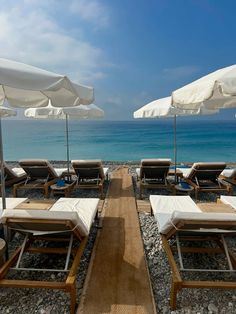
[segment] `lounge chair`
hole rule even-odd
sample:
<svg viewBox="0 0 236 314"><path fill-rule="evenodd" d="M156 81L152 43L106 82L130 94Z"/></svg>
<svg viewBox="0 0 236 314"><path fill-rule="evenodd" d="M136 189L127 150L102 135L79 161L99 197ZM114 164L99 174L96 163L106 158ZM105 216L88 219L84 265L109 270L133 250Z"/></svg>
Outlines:
<svg viewBox="0 0 236 314"><path fill-rule="evenodd" d="M5 182L5 186L11 186L16 183L21 181L25 180L27 176L25 172L22 168L19 167L11 168L9 166L5 161L4 164L4 172Z"/></svg>
<svg viewBox="0 0 236 314"><path fill-rule="evenodd" d="M192 167L184 172L183 176L186 182L193 186L195 190L195 197L197 200L199 192L212 192L219 193L223 191L226 192L231 193L231 186L225 183L221 180L219 178L220 173L225 169L226 165L224 162L201 162L197 163L194 163Z"/></svg>
<svg viewBox="0 0 236 314"><path fill-rule="evenodd" d="M77 177L77 180L75 185L74 188L95 188L99 189L101 197L102 199L103 197L103 187L106 175L107 175L108 169L109 168L103 168L101 160L72 160L71 163Z"/></svg>
<svg viewBox="0 0 236 314"><path fill-rule="evenodd" d="M151 195L150 198L151 207L158 225L158 229L161 236L163 247L167 255L172 274L172 283L170 301L171 309L176 309L177 292L184 288L209 288L232 289L236 289L236 284L234 281L214 280L199 280L199 273L214 272L231 273L235 272L236 266L236 258L228 247L225 239L225 235L235 235L236 231L236 213L202 212L189 196L163 196ZM182 255L184 253L193 253L202 254L224 254L228 265L228 269L210 269L211 265L207 265L206 269L201 269L190 266L187 269L184 264L186 261ZM191 280L184 279L184 274L194 274L198 273L196 282L191 275ZM206 244L213 241L215 245L208 248ZM200 242L204 242L204 247L199 247ZM195 246L191 245L190 242L195 242ZM216 202L214 205L217 206Z"/></svg>
<svg viewBox="0 0 236 314"><path fill-rule="evenodd" d="M141 162L140 171L138 172L136 171L139 176L140 184L139 182L140 190L140 198L142 198L142 193L144 189L150 189L148 188L154 189L165 188L165 189L170 187L170 185L167 179L168 174L171 162L171 160L169 159L142 159Z"/></svg>
<svg viewBox="0 0 236 314"><path fill-rule="evenodd" d="M225 169L220 175L220 179L221 179L230 183L234 185L236 185L236 168L232 169Z"/></svg>
<svg viewBox="0 0 236 314"><path fill-rule="evenodd" d="M26 234L22 246L15 251L8 261L4 264L0 270L0 287L29 288L63 289L70 294L70 313L74 313L76 305L76 282L77 272L81 257L85 248L91 226L98 209L99 199L60 198L49 210L42 210L6 209L1 218L1 222L8 227L21 233ZM27 268L22 261L22 256L25 252L32 253L41 253L62 256L66 256L64 269L46 269L44 264L43 269L39 268ZM64 281L31 280L21 279L8 279L7 275L10 269L14 269L17 272L26 272L30 271L45 272L65 272L66 276ZM36 241L41 239L51 244L55 242L55 247L49 246L42 246ZM60 248L58 243L62 243Z"/></svg>
<svg viewBox="0 0 236 314"><path fill-rule="evenodd" d="M21 189L25 190L26 189L40 189L44 190L45 197L48 198L49 196L49 187L57 181L66 169L66 168L61 169L57 169L52 166L48 160L42 159L27 159L19 161L19 165L23 168L27 175L26 179L22 182L14 184L13 191L13 196L17 198L17 191Z"/></svg>

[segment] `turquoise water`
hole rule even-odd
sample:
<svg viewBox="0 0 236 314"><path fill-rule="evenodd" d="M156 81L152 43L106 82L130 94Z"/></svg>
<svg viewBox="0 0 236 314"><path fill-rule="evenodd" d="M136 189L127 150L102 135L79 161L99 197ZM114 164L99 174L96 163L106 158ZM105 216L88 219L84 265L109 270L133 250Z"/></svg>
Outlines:
<svg viewBox="0 0 236 314"><path fill-rule="evenodd" d="M77 159L100 158L104 160L111 160L128 161L139 160L143 158L155 158L168 157L173 159L173 120L135 120L131 121L69 121L70 159ZM51 160L66 160L65 132L65 121L14 120L3 120L3 133L4 155L5 160L18 160L22 158L45 158ZM228 121L202 121L198 120L190 121L183 120L177 122L177 135L178 157L178 162L211 161L219 161L236 162L236 120Z"/></svg>

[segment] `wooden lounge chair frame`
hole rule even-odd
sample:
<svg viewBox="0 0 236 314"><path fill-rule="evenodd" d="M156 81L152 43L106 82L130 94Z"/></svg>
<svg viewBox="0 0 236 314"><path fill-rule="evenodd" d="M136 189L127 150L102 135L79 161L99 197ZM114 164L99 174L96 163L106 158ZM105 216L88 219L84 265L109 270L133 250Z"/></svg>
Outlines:
<svg viewBox="0 0 236 314"><path fill-rule="evenodd" d="M101 200L104 196L103 191L104 180L105 182L105 177L103 173L103 170L102 165L96 166L88 166L84 167L84 166L77 165L75 160L75 162L71 162L74 169L75 173L77 177L74 187L76 189L82 188L83 189L88 189L95 188L99 190Z"/></svg>
<svg viewBox="0 0 236 314"><path fill-rule="evenodd" d="M48 198L50 194L49 191L49 187L54 184L56 183L59 178L56 173L54 175L52 172L53 168L50 168L51 164L47 163L40 165L35 164L35 161L32 160L32 164L22 164L22 168L27 172L27 170L30 174L31 175L27 175L27 177L25 181L14 184L13 189L13 196L17 198L17 191L21 189L25 190L26 189L42 189L44 192L45 197ZM41 169L42 175L38 175ZM19 162L20 164L21 166L21 162ZM44 172L45 174L44 176L43 174Z"/></svg>
<svg viewBox="0 0 236 314"><path fill-rule="evenodd" d="M234 185L236 185L236 171L235 169L235 173L233 177L231 177L233 178L222 175L219 176L220 178L221 179Z"/></svg>
<svg viewBox="0 0 236 314"><path fill-rule="evenodd" d="M232 193L232 188L229 184L225 184L222 180L215 176L215 178L210 179L209 173L216 174L218 171L219 175L223 169L201 169L191 168L196 171L196 173L192 178L184 177L185 181L194 188L195 192L195 198L198 199L198 193L201 192L216 192L214 193L227 192L230 196Z"/></svg>
<svg viewBox="0 0 236 314"><path fill-rule="evenodd" d="M175 229L171 229L167 234L161 234L162 244L168 258L169 264L171 268L172 278L170 304L172 310L176 310L177 294L182 288L203 288L236 289L236 282L230 281L226 281L184 280L181 275L181 272L205 272L203 271L212 272L228 272L232 273L236 271L236 257L227 246L225 239L225 235L229 234L225 230L227 229L235 234L236 234L236 222L228 221L211 221L181 220L175 225ZM194 268L186 269L183 264L182 253L218 254L220 253L225 254L229 269L192 269ZM219 247L204 248L206 247L189 247L181 246L179 242L183 240L186 241L212 241ZM198 231L200 228L211 229L213 228L222 229L215 233ZM173 254L177 251L178 257L178 262L180 265L180 269Z"/></svg>
<svg viewBox="0 0 236 314"><path fill-rule="evenodd" d="M140 199L142 199L142 194L144 189L158 189L163 188L167 189L171 187L167 179L168 174L170 166L170 161L169 163L165 161L163 165L142 165L141 163L140 174L140 181L139 185L140 193ZM161 164L162 163L164 162L160 160Z"/></svg>
<svg viewBox="0 0 236 314"><path fill-rule="evenodd" d="M25 175L17 176L11 168L4 162L4 171L5 177L4 175L5 179L5 186L11 186L16 183L22 181L24 181L27 177L26 173Z"/></svg>
<svg viewBox="0 0 236 314"><path fill-rule="evenodd" d="M32 223L41 226L47 230L48 224L58 230L68 229L68 232L63 231L63 237L58 237L55 233L50 236L35 236L29 233L26 233L22 246L18 248L8 261L4 264L0 270L0 287L27 288L43 288L64 290L70 294L70 312L71 314L75 313L76 303L76 279L78 267L87 242L88 237L82 237L78 230L70 220L60 220L52 219L54 220L37 219L7 218L6 223L8 227L19 225L23 224L25 226L29 225L29 230ZM66 255L65 265L64 269L46 269L24 268L20 267L20 263L23 255L26 252L33 253L62 254ZM26 271L59 272L66 272L67 276L64 282L50 281L28 280L4 279L12 268L15 271ZM34 242L38 240L43 240L53 242L63 242L63 247L58 248L58 246L54 248L42 247L35 247ZM71 267L68 267L70 259L73 254L73 261ZM76 248L72 246L75 241L79 242L79 246ZM66 241L68 244L68 249L66 249Z"/></svg>

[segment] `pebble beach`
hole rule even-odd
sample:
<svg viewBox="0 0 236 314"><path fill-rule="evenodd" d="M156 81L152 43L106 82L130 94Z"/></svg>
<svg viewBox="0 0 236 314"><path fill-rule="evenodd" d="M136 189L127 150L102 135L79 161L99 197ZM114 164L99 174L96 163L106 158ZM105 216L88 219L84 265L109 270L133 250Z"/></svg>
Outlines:
<svg viewBox="0 0 236 314"><path fill-rule="evenodd" d="M170 270L166 255L163 249L155 220L149 213L141 212L139 215L140 225L154 296L157 312L165 314L182 314L186 313L190 314L219 313L236 313L236 295L234 290L192 289L183 289L178 295L178 308L175 312L170 310L169 303L171 280ZM30 289L9 289L0 288L0 313L12 313L16 314L27 313L52 314L69 313L69 300L68 295L64 292L52 290ZM78 272L77 283L77 301L79 302L97 232L98 221L95 221L92 228L86 248L84 252ZM28 257L23 261L27 264L31 262L35 265L44 262L50 265L56 262L51 258L38 256L34 257L26 256ZM72 197L98 197L97 190L87 190L73 191ZM124 164L129 166L133 181L135 194L138 199L138 192L137 180L135 170L137 166L134 162ZM43 199L42 192L33 190L26 192L22 191L20 197L26 197L34 199ZM16 234L9 245L9 251L12 252L22 239L22 235ZM199 201L216 201L216 195L212 193L201 193ZM125 163L108 162L103 165L109 168L109 175L118 166ZM163 194L168 195L168 192L163 190L157 191L148 190L144 195L144 199L148 200L150 194ZM50 275L52 280L56 278L59 280L64 276L61 272ZM234 239L228 238L229 244L236 253L236 244ZM65 167L65 163L59 162L52 162L55 167ZM20 275L22 279L27 277L27 273L23 271ZM11 190L7 188L7 197L11 196ZM212 263L207 257L202 263ZM105 183L105 194L109 186L108 182ZM39 278L47 278L48 274L44 273ZM34 273L30 275L35 279L39 274ZM59 266L63 265L60 259L56 261ZM10 166L16 166L16 162L10 162ZM232 195L236 195L235 187ZM10 276L15 276L13 271ZM190 258L194 260L193 255ZM232 162L231 166L235 166ZM236 277L232 277L234 281Z"/></svg>
<svg viewBox="0 0 236 314"><path fill-rule="evenodd" d="M236 1L192 0L114 1L102 0L2 0L0 16L0 218L0 314L236 314L236 90L235 23Z"/></svg>

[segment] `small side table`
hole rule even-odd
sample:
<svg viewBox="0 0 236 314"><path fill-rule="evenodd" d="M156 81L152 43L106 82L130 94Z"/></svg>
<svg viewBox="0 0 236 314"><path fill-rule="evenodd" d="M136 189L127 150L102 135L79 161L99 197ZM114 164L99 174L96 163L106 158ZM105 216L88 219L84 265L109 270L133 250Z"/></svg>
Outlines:
<svg viewBox="0 0 236 314"><path fill-rule="evenodd" d="M53 195L57 195L61 194L65 196L66 197L70 197L71 192L76 181L73 182L69 184L67 183L65 183L65 185L61 187L56 184L54 184L50 186L52 191Z"/></svg>
<svg viewBox="0 0 236 314"><path fill-rule="evenodd" d="M174 194L176 195L178 191L180 194L185 194L190 195L191 193L194 189L193 187L189 185L189 187L187 188L182 187L180 184L178 184L174 186Z"/></svg>

